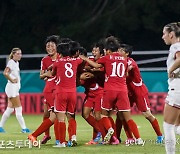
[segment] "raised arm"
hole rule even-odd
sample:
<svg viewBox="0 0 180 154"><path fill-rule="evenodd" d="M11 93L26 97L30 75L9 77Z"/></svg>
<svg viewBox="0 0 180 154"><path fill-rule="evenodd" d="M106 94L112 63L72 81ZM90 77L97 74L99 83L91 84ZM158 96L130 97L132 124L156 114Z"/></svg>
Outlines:
<svg viewBox="0 0 180 154"><path fill-rule="evenodd" d="M89 59L89 58L82 55L79 55L80 58L87 62L92 66L95 68L99 68L103 67L103 65L95 62Z"/></svg>

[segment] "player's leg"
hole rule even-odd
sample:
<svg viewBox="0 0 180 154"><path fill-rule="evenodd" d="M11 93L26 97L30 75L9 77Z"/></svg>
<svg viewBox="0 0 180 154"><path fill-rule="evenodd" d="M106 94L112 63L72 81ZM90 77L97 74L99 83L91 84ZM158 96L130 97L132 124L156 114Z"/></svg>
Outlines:
<svg viewBox="0 0 180 154"><path fill-rule="evenodd" d="M28 139L32 141L33 142L35 142L36 141L38 136L39 136L52 126L54 123L55 118L56 120L56 114L55 113L51 111L50 113L50 117L42 122L40 125L32 134L28 135Z"/></svg>
<svg viewBox="0 0 180 154"><path fill-rule="evenodd" d="M126 139L125 143L133 142L134 140L132 133L126 121L125 120L123 115L122 112L118 112L117 114L117 118L115 119L119 119L120 123L120 127L122 127L123 126L125 133L127 137L127 141ZM119 129L118 125L117 127L116 125L117 131ZM119 124L118 122L117 124Z"/></svg>
<svg viewBox="0 0 180 154"><path fill-rule="evenodd" d="M26 126L24 119L22 115L22 108L19 95L18 96L10 98L10 100L12 103L15 109L15 114L18 121L22 129L22 131L20 132L25 133L29 133L30 131Z"/></svg>
<svg viewBox="0 0 180 154"><path fill-rule="evenodd" d="M76 92L72 92L67 94L68 96L67 95L68 101L66 110L67 114L68 124L68 129L69 137L68 146L76 146L77 144L76 132L77 130L77 124L75 118L76 102Z"/></svg>
<svg viewBox="0 0 180 154"><path fill-rule="evenodd" d="M50 128L48 128L45 132L45 136L44 134L42 141L41 139L41 144L46 144L47 142L47 141L51 139L50 132ZM50 116L50 112L48 110L48 106L45 102L44 104L44 110L43 117L43 121L47 120Z"/></svg>
<svg viewBox="0 0 180 154"><path fill-rule="evenodd" d="M65 140L66 136L66 125L65 121L66 115L64 111L60 112L62 111L56 110L57 120L58 118L58 123L59 137L59 142L60 140L59 144L58 144L52 147L60 148L63 147L66 147L66 138Z"/></svg>
<svg viewBox="0 0 180 154"><path fill-rule="evenodd" d="M175 133L174 129L175 131L175 125L176 121L180 114L180 109L179 109L175 107L170 106L169 104L165 104L164 113L164 120L163 124L165 139L165 143L166 153L169 154L174 154L175 152L176 140Z"/></svg>
<svg viewBox="0 0 180 154"><path fill-rule="evenodd" d="M11 114L14 110L14 108L12 104L8 98L8 104L6 109L1 118L0 125L0 133L5 133L4 127L3 129L5 123Z"/></svg>
<svg viewBox="0 0 180 154"><path fill-rule="evenodd" d="M178 135L180 135L180 114L176 121L175 128L175 133Z"/></svg>
<svg viewBox="0 0 180 154"><path fill-rule="evenodd" d="M156 133L157 137L157 143L162 143L163 142L163 138L164 138L160 129L160 127L158 121L152 114L150 110L145 111L147 112L142 112L144 116L151 124L153 128Z"/></svg>

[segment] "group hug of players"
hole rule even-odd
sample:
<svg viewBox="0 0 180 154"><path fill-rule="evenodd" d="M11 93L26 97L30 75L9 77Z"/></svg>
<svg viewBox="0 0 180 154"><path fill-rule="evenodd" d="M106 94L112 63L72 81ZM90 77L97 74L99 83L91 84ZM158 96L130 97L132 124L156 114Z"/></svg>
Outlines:
<svg viewBox="0 0 180 154"><path fill-rule="evenodd" d="M130 110L134 103L135 103L138 109L151 124L157 136L157 143L163 143L163 137L157 119L151 114L147 88L142 80L139 69L135 61L130 57L132 53L132 46L120 43L116 37L112 36L106 38L93 45L92 52L92 56L87 57L87 51L79 43L68 38L61 38L55 35L47 37L45 44L48 55L41 60L40 78L45 80L46 82L43 92L44 98L44 112L43 121L37 129L32 134L28 135L28 139L33 142L38 144L37 139L38 136L45 132L45 134L40 144L45 144L51 137L48 129L54 124L54 129L56 141L54 147L71 147L77 145L76 134L77 125L75 120L76 100L76 87L80 85L84 87L86 96L83 105L82 116L93 128L93 132L92 139L85 145L104 144L118 145L121 141L120 136L122 127L124 128L127 138L126 143L134 143L139 145L143 144L143 140L141 138L136 124L131 117ZM113 120L112 116L115 111L116 113L116 121ZM66 126L68 133L68 139L66 139Z"/></svg>

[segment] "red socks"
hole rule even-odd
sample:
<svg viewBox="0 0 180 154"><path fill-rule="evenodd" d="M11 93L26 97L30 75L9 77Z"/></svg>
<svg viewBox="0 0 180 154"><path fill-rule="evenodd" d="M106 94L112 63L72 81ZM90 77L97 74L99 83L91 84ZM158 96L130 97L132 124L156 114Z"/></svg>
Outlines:
<svg viewBox="0 0 180 154"><path fill-rule="evenodd" d="M56 140L59 140L59 136L58 127L58 119L55 119L54 124L54 131Z"/></svg>
<svg viewBox="0 0 180 154"><path fill-rule="evenodd" d="M71 137L74 135L76 135L76 131L77 127L76 120L73 118L72 118L68 121L69 123L68 128L69 140L71 140Z"/></svg>
<svg viewBox="0 0 180 154"><path fill-rule="evenodd" d="M114 130L113 136L117 137L115 136L117 136L116 131L116 127L114 121L112 117L108 117L111 123L112 127Z"/></svg>
<svg viewBox="0 0 180 154"><path fill-rule="evenodd" d="M86 119L85 119L94 129L95 127L96 132L100 132L100 130L99 125L97 121L93 116L89 115L90 116Z"/></svg>
<svg viewBox="0 0 180 154"><path fill-rule="evenodd" d="M155 120L151 122L151 124L153 128L157 135L158 136L162 136L162 135L159 124L156 118Z"/></svg>
<svg viewBox="0 0 180 154"><path fill-rule="evenodd" d="M45 135L50 136L50 129L48 129L45 131ZM43 117L43 121L47 120L48 119L50 118L48 117Z"/></svg>
<svg viewBox="0 0 180 154"><path fill-rule="evenodd" d="M107 130L112 127L111 121L110 121L109 117L104 117L99 121L101 121L101 125L102 123L106 130Z"/></svg>
<svg viewBox="0 0 180 154"><path fill-rule="evenodd" d="M66 126L65 122L58 122L58 129L60 133L59 132L59 137L60 143L62 143L66 141L65 139L66 135Z"/></svg>
<svg viewBox="0 0 180 154"><path fill-rule="evenodd" d="M136 124L132 119L128 121L127 122L128 126L132 132L136 139L140 138L140 135Z"/></svg>
<svg viewBox="0 0 180 154"><path fill-rule="evenodd" d="M35 137L38 137L40 135L48 129L53 125L53 123L49 118L44 121L42 123L39 127L40 128L37 128L35 132L31 134Z"/></svg>
<svg viewBox="0 0 180 154"><path fill-rule="evenodd" d="M133 136L131 131L126 121L125 120L121 121L123 122L123 125L127 138L133 138Z"/></svg>

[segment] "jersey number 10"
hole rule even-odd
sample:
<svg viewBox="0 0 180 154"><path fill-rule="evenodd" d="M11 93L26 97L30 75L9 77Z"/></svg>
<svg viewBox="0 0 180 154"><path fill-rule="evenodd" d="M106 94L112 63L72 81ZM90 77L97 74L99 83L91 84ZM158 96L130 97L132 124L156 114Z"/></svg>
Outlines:
<svg viewBox="0 0 180 154"><path fill-rule="evenodd" d="M115 76L122 77L123 77L125 73L125 68L124 63L120 62L121 63L114 62L110 65L112 65L112 72L110 76L113 77L117 77Z"/></svg>

